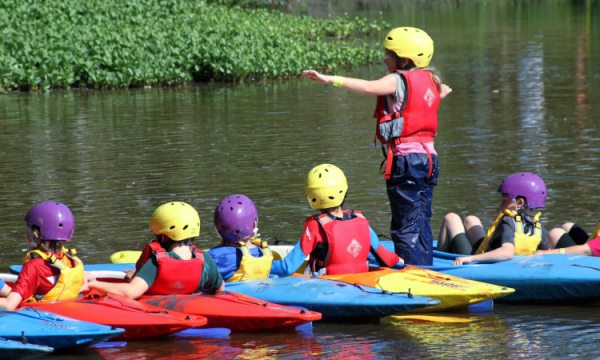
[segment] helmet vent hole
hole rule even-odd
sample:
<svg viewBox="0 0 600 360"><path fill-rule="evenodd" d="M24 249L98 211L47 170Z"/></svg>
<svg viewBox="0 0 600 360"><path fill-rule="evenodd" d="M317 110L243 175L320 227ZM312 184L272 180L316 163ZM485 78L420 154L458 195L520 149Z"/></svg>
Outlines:
<svg viewBox="0 0 600 360"><path fill-rule="evenodd" d="M388 35L387 40L393 41L393 39L390 35L389 37Z"/></svg>
<svg viewBox="0 0 600 360"><path fill-rule="evenodd" d="M173 225L168 229L172 230L175 229L175 226Z"/></svg>
<svg viewBox="0 0 600 360"><path fill-rule="evenodd" d="M330 200L334 200L336 198L334 196L330 196L328 197Z"/></svg>
<svg viewBox="0 0 600 360"><path fill-rule="evenodd" d="M236 230L235 233L238 234L240 233L240 230Z"/></svg>
<svg viewBox="0 0 600 360"><path fill-rule="evenodd" d="M233 211L233 207L230 206L230 211Z"/></svg>
<svg viewBox="0 0 600 360"><path fill-rule="evenodd" d="M316 198L314 198L313 197L312 202L316 202Z"/></svg>
<svg viewBox="0 0 600 360"><path fill-rule="evenodd" d="M186 230L188 227L188 225L185 225L183 228L183 230Z"/></svg>
<svg viewBox="0 0 600 360"><path fill-rule="evenodd" d="M416 55L420 57L423 56L423 53L419 53L420 54Z"/></svg>
<svg viewBox="0 0 600 360"><path fill-rule="evenodd" d="M61 224L60 222L58 225L59 228L62 228L63 226L62 222Z"/></svg>

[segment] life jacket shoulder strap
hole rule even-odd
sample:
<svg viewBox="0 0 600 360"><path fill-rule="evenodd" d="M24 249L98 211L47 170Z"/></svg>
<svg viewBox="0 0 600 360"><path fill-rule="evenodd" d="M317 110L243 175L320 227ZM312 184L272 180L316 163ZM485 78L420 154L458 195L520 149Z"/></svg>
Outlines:
<svg viewBox="0 0 600 360"><path fill-rule="evenodd" d="M328 214L324 213L324 214L317 215L315 216L315 220L322 225L325 225L333 221L334 221Z"/></svg>
<svg viewBox="0 0 600 360"><path fill-rule="evenodd" d="M511 213L507 213L507 212L506 208L505 211L504 211L497 216L493 223L491 227L487 230L486 235L482 242L480 244L475 253L476 254L481 254L485 252L488 247L497 226L505 215L506 216L507 215L513 217L515 216Z"/></svg>

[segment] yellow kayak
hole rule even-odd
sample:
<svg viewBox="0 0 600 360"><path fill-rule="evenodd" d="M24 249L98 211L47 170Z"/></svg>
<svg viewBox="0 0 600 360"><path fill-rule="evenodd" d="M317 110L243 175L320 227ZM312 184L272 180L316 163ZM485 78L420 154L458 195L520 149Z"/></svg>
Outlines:
<svg viewBox="0 0 600 360"><path fill-rule="evenodd" d="M110 257L110 259L111 263L116 264L133 263L137 262L138 259L141 254L141 251L130 250L126 250L124 251L120 251L113 253Z"/></svg>
<svg viewBox="0 0 600 360"><path fill-rule="evenodd" d="M437 311L458 308L512 294L515 289L465 279L426 269L419 268L414 266L407 266L402 269L379 268L366 273L322 276L324 278L374 287L392 292L409 292L415 295L436 298L442 301L439 305L427 308L426 311Z"/></svg>

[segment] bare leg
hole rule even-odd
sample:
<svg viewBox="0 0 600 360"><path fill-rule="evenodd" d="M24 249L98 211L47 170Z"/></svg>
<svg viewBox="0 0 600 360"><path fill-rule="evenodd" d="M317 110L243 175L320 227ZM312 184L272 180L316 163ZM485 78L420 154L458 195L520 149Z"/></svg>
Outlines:
<svg viewBox="0 0 600 360"><path fill-rule="evenodd" d="M565 223L560 227L566 232L567 234L575 224L572 222L567 222Z"/></svg>
<svg viewBox="0 0 600 360"><path fill-rule="evenodd" d="M453 213L449 213L444 216L443 220L438 237L438 242L437 249L441 251L448 252L450 251L451 241L453 237L462 232L464 233L465 231L462 221L459 215Z"/></svg>
<svg viewBox="0 0 600 360"><path fill-rule="evenodd" d="M465 218L464 222L464 226L466 234L468 238L472 246L479 240L483 237L485 237L485 232L482 225L480 219L476 216L470 215Z"/></svg>
<svg viewBox="0 0 600 360"><path fill-rule="evenodd" d="M559 228L554 228L549 231L548 236L548 240L550 248L552 249L556 248L556 246L559 240L563 235L567 233L563 224L563 227ZM573 225L571 222L571 226Z"/></svg>

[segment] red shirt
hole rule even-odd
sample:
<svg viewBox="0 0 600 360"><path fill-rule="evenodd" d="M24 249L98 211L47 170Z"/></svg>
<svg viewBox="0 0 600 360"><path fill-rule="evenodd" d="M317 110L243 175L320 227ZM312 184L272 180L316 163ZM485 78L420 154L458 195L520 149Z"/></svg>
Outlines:
<svg viewBox="0 0 600 360"><path fill-rule="evenodd" d="M593 239L588 241L587 244L590 248L593 255L597 257L600 256L600 237L597 237Z"/></svg>
<svg viewBox="0 0 600 360"><path fill-rule="evenodd" d="M307 256L309 256L313 250L314 250L318 243L325 242L326 235L323 229L315 219L308 217L305 222L305 227L303 232L301 236L300 243L303 253Z"/></svg>
<svg viewBox="0 0 600 360"><path fill-rule="evenodd" d="M24 264L16 282L12 287L12 291L20 294L23 300L26 300L35 294L38 295L44 295L50 291L54 286L54 282L51 282L47 277L58 277L60 274L60 270L47 264L42 258L36 258L24 263ZM68 259L67 257L63 257L60 259Z"/></svg>

